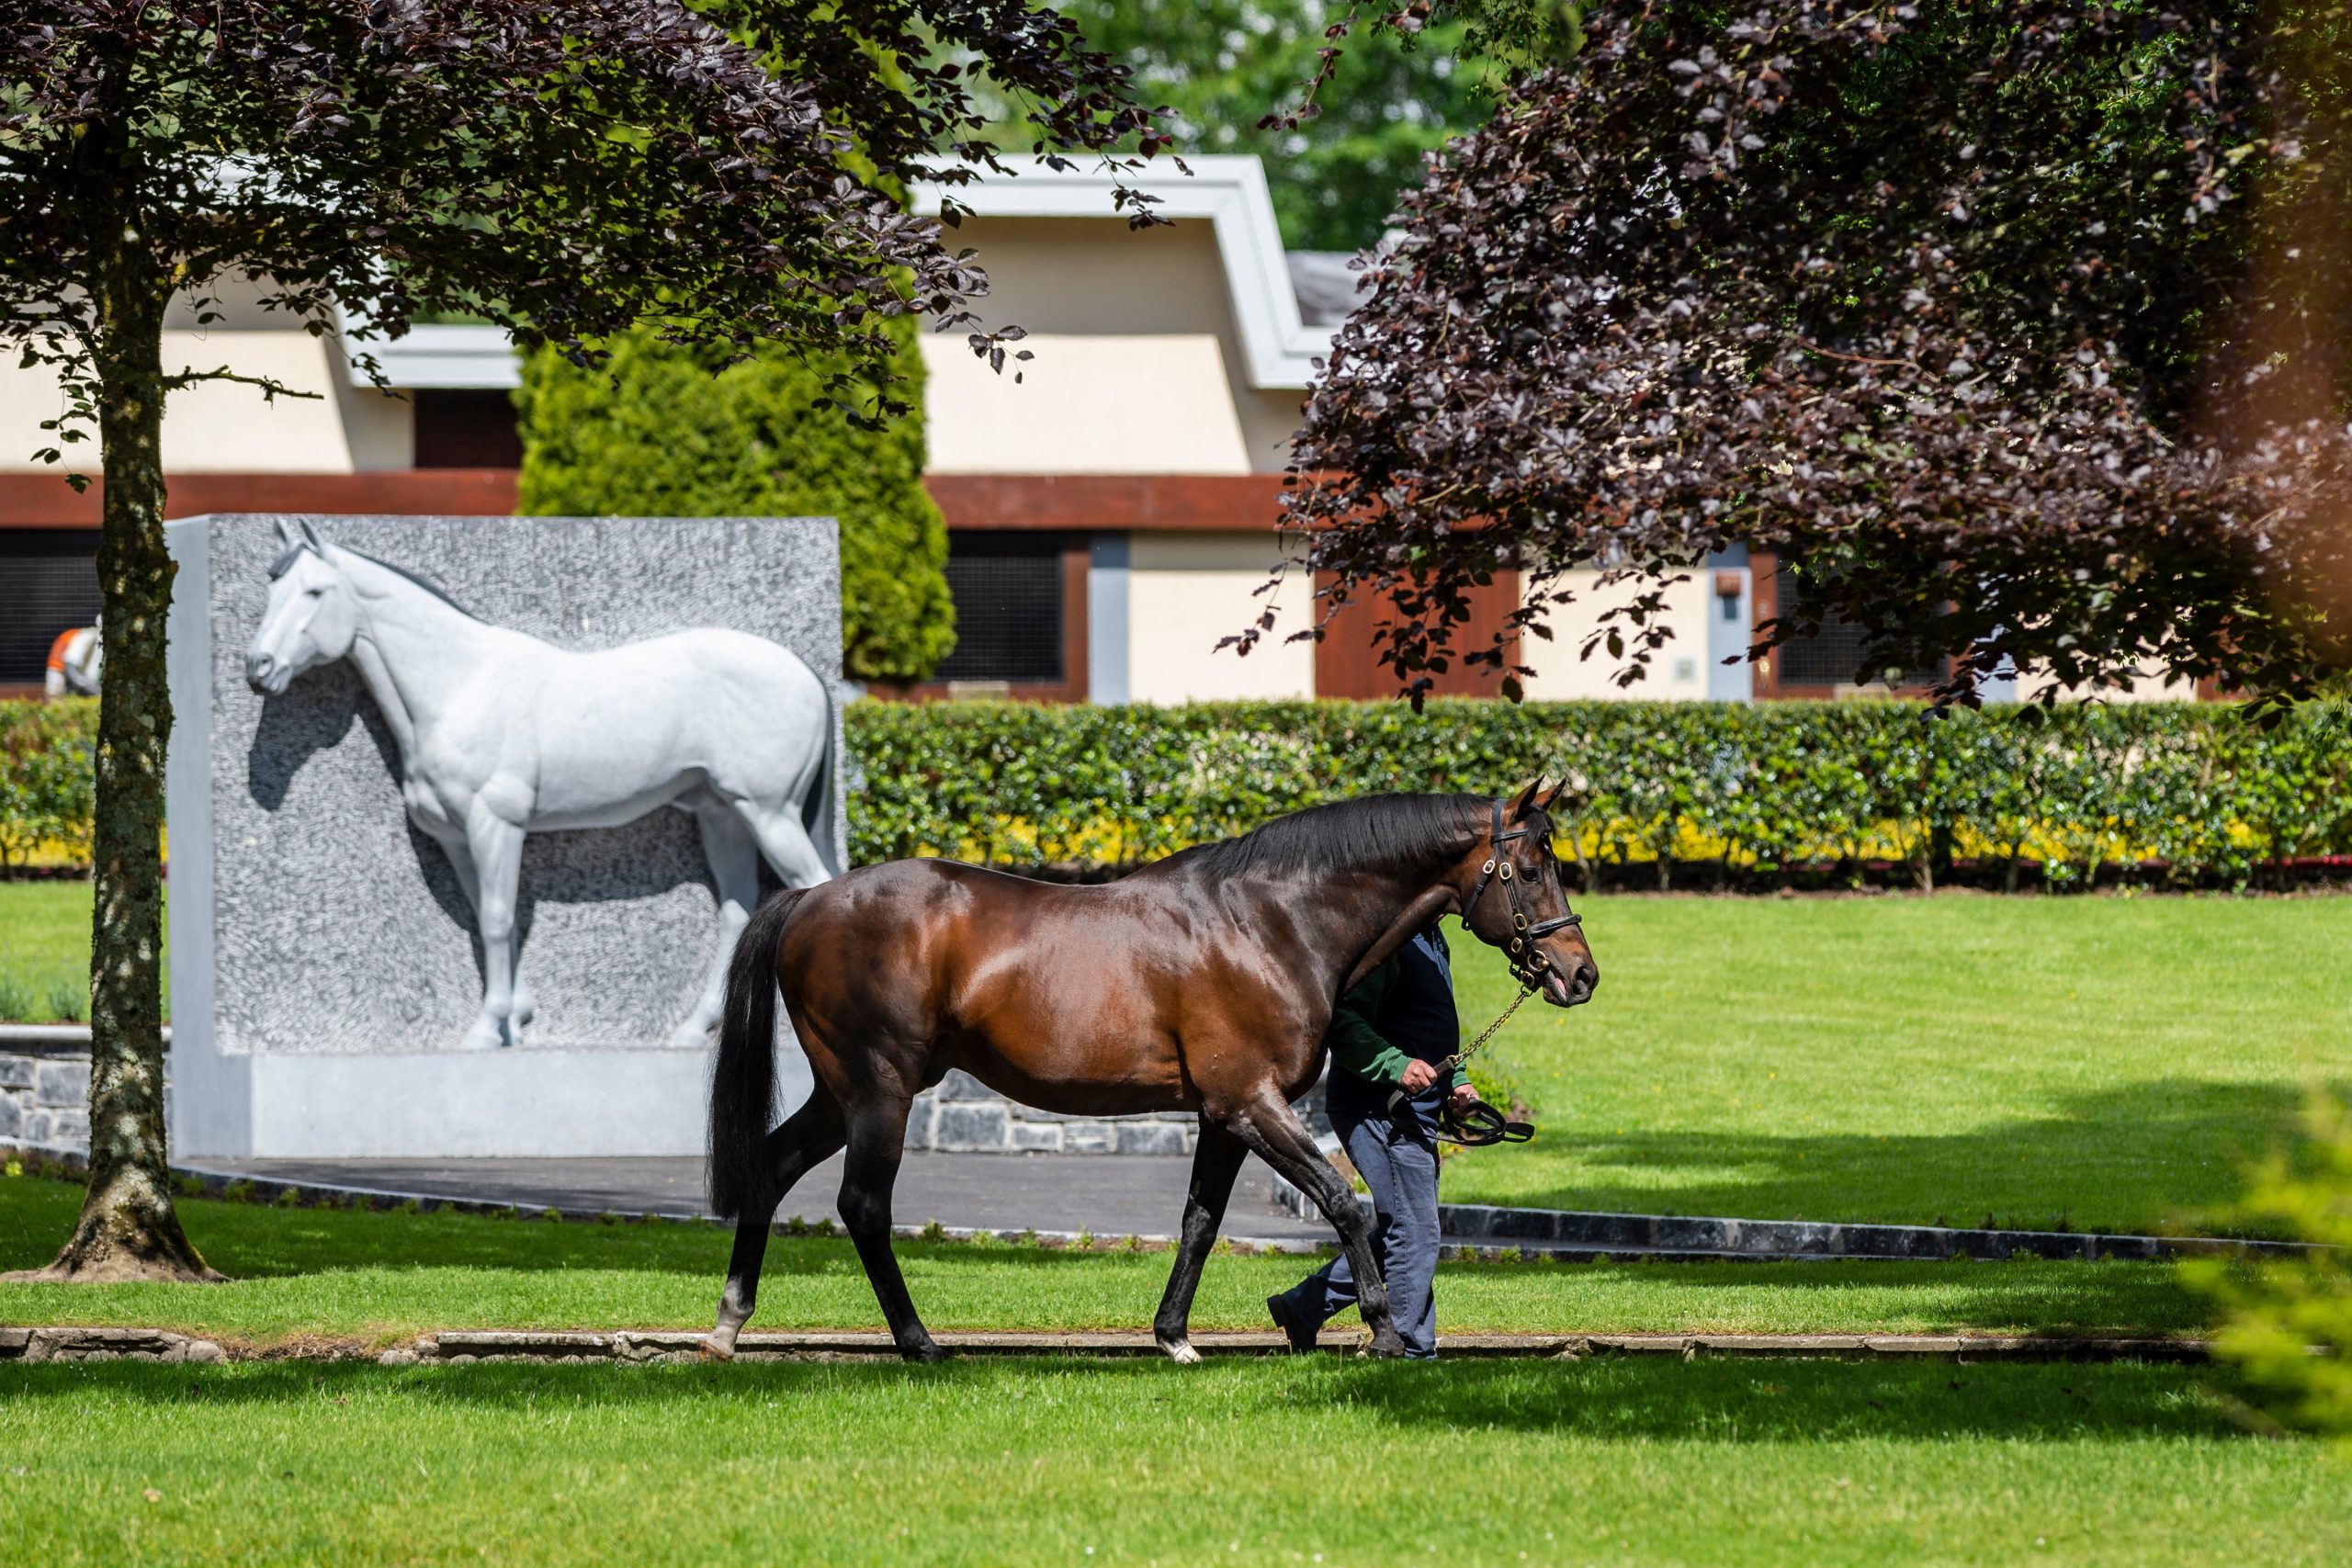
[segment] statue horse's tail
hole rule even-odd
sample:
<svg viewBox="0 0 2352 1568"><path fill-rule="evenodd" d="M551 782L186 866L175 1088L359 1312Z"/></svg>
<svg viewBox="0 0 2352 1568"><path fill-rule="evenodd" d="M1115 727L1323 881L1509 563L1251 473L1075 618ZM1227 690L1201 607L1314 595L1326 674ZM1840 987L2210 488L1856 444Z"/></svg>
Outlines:
<svg viewBox="0 0 2352 1568"><path fill-rule="evenodd" d="M827 685L823 737L820 753L817 783L803 803L803 826L821 862L831 875L838 876L846 871L845 852L837 820L835 736L838 719L835 694Z"/></svg>
<svg viewBox="0 0 2352 1568"><path fill-rule="evenodd" d="M708 1195L715 1213L730 1220L755 1204L764 1182L765 1145L775 1107L775 1030L777 991L776 959L782 931L808 889L792 889L770 898L754 912L740 938L729 965L723 1016L711 1085L707 1159Z"/></svg>

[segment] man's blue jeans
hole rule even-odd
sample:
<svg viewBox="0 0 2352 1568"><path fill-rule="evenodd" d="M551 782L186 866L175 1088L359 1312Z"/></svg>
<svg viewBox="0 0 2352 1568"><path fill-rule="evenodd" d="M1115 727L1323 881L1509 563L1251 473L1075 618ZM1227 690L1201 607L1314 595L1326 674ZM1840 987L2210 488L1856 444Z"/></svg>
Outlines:
<svg viewBox="0 0 2352 1568"><path fill-rule="evenodd" d="M1383 1114L1346 1120L1335 1113L1332 1122L1350 1157L1370 1190L1375 1211L1373 1244L1383 1266L1392 1321L1414 1359L1433 1359L1436 1354L1432 1279L1439 1253L1438 1160L1435 1147L1409 1122L1401 1128ZM1354 1277L1344 1252L1282 1297L1297 1318L1318 1325L1358 1301Z"/></svg>

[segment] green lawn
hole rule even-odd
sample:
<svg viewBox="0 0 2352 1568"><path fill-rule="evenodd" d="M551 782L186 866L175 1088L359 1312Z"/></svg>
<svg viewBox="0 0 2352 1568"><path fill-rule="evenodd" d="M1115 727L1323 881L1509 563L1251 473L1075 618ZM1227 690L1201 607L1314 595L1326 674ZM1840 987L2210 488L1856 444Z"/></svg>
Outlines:
<svg viewBox="0 0 2352 1568"><path fill-rule="evenodd" d="M731 1234L716 1226L667 1224L598 1225L435 1214L283 1209L194 1199L179 1205L191 1239L234 1283L208 1289L136 1284L96 1288L0 1283L0 1323L167 1326L257 1345L304 1336L382 1344L435 1327L706 1327L714 1309ZM2144 1334L2196 1333L2205 1314L2166 1267L2018 1261L1851 1264L1445 1265L1438 1289L1442 1322L1449 1331L2123 1331ZM1141 1328L1148 1325L1171 1262L1166 1253L1073 1253L1027 1246L904 1243L898 1247L918 1303L933 1329ZM880 1312L847 1241L780 1237L772 1243L754 1328L882 1327ZM0 1179L0 1272L44 1264L71 1227L80 1191L65 1182L29 1175ZM1315 1266L1301 1257L1219 1255L1209 1259L1194 1316L1200 1328L1265 1328L1263 1300Z"/></svg>
<svg viewBox="0 0 2352 1568"><path fill-rule="evenodd" d="M0 882L0 1021L42 1022L87 1018L92 884L76 881Z"/></svg>
<svg viewBox="0 0 2352 1568"><path fill-rule="evenodd" d="M1445 1168L1449 1199L1587 1209L1768 1217L2139 1230L2199 1216L2240 1191L2243 1162L2281 1134L2313 1077L2352 1082L2352 899L2202 897L1996 897L1962 895L1835 899L1600 898L1577 901L1603 978L1591 1004L1566 1014L1530 1001L1490 1049L1534 1108L1542 1133L1532 1145L1470 1151ZM1456 937L1456 973L1466 1023L1484 1024L1513 990L1496 954Z"/></svg>
<svg viewBox="0 0 2352 1568"><path fill-rule="evenodd" d="M1333 1358L1213 1358L1200 1368L1080 1358L718 1367L0 1364L0 1539L43 1565L130 1562L1143 1563L1645 1562L1831 1565L1892 1562L2334 1563L2352 1551L2352 1457L2316 1442L2259 1439L2233 1421L2242 1392L2225 1368L1604 1359L1397 1366ZM215 1287L0 1287L0 1323L139 1324L262 1344L297 1337L383 1343L430 1326L699 1326L708 1319L728 1242L719 1228L300 1210L191 1199L181 1209L191 1235L237 1282ZM1449 1265L1438 1291L1449 1329L2193 1331L2201 1314L2169 1269L2144 1264ZM1168 1257L902 1244L911 1286L935 1328L1138 1326L1148 1321ZM878 1326L878 1312L845 1241L775 1240L756 1327ZM0 1179L0 1270L43 1261L73 1218L75 1187L28 1174ZM1259 1326L1260 1299L1307 1267L1299 1258L1212 1258L1196 1320L1204 1326Z"/></svg>
<svg viewBox="0 0 2352 1568"><path fill-rule="evenodd" d="M887 1364L386 1369L269 1362L206 1370L121 1363L0 1370L0 1535L26 1562L495 1563L1514 1563L1646 1562L1824 1565L1906 1563L2328 1564L2352 1558L2352 1461L2315 1442L2259 1440L2230 1424L2228 1383L2198 1370L2147 1366L1976 1366L1631 1359L1395 1365L1310 1358L1214 1360L1199 1368L1067 1359Z"/></svg>

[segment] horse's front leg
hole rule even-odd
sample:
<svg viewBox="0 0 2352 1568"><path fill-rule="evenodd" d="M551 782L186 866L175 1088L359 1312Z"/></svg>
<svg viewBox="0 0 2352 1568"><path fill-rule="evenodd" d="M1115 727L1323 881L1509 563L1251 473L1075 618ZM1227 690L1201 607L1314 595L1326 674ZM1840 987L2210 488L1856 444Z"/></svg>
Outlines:
<svg viewBox="0 0 2352 1568"><path fill-rule="evenodd" d="M478 800L467 816L466 843L477 877L476 908L484 957L485 985L481 1011L461 1042L461 1048L483 1049L515 1044L522 1021L517 1015L514 973L514 946L520 862L524 835L522 826L501 819Z"/></svg>
<svg viewBox="0 0 2352 1568"><path fill-rule="evenodd" d="M479 874L463 836L447 833L428 826L424 829L439 843L451 863L469 907L475 914L479 931L481 919L481 892ZM512 1018L516 1028L527 1026L535 1017L536 1005L526 979L520 973L517 965L512 981Z"/></svg>
<svg viewBox="0 0 2352 1568"><path fill-rule="evenodd" d="M1358 1313L1371 1331L1370 1354L1380 1358L1402 1357L1408 1348L1392 1324L1382 1267L1369 1227L1351 1186L1323 1156L1293 1110L1268 1084L1252 1099L1229 1107L1211 1106L1208 1111L1278 1173L1313 1199L1338 1233L1356 1281Z"/></svg>

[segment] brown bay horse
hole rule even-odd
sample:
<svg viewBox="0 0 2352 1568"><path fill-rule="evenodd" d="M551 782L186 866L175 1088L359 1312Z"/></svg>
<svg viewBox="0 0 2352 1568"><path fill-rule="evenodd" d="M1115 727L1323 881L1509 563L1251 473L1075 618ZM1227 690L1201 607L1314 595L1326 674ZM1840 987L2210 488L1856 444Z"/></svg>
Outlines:
<svg viewBox="0 0 2352 1568"><path fill-rule="evenodd" d="M1566 898L1540 780L1505 802L1472 795L1375 796L1299 811L1238 838L1189 849L1104 886L1062 886L943 860L909 860L867 866L811 889L777 895L753 915L731 962L712 1092L710 1175L713 1207L740 1223L709 1351L728 1357L751 1314L774 1212L801 1175L847 1146L839 1208L903 1357L928 1360L941 1354L916 1314L892 1250L890 1201L912 1098L956 1067L1027 1106L1087 1116L1189 1109L1200 1116L1198 1143L1171 1277L1154 1322L1157 1342L1178 1361L1196 1360L1186 1328L1193 1294L1245 1153L1253 1152L1317 1201L1350 1256L1374 1355L1401 1353L1367 1226L1351 1193L1290 1107L1317 1077L1336 999L1428 920L1454 912L1557 1007L1575 1007L1591 995L1598 968ZM774 1130L774 1002L779 988L816 1081L810 1100Z"/></svg>

